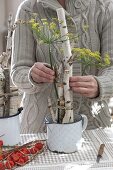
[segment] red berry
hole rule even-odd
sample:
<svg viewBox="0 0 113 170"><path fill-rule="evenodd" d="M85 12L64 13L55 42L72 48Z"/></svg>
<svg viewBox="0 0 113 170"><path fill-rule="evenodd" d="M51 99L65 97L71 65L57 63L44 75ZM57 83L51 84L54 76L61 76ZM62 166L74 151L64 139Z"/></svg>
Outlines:
<svg viewBox="0 0 113 170"><path fill-rule="evenodd" d="M35 149L38 153L39 149L38 148L34 146Z"/></svg>
<svg viewBox="0 0 113 170"><path fill-rule="evenodd" d="M5 170L5 166L4 165L1 161L0 163L0 170Z"/></svg>
<svg viewBox="0 0 113 170"><path fill-rule="evenodd" d="M13 153L11 157L12 157L13 161L16 162L19 160L20 156L19 157L18 153Z"/></svg>
<svg viewBox="0 0 113 170"><path fill-rule="evenodd" d="M0 141L0 147L4 146L3 145L3 141L1 139Z"/></svg>
<svg viewBox="0 0 113 170"><path fill-rule="evenodd" d="M12 156L10 154L7 158L7 161L12 161Z"/></svg>
<svg viewBox="0 0 113 170"><path fill-rule="evenodd" d="M15 153L19 158L24 154L19 151L15 152Z"/></svg>
<svg viewBox="0 0 113 170"><path fill-rule="evenodd" d="M43 144L38 142L39 143L34 144L36 145L34 146L40 150L43 148Z"/></svg>
<svg viewBox="0 0 113 170"><path fill-rule="evenodd" d="M7 169L12 169L14 167L15 163L12 161L6 161L5 166Z"/></svg>
<svg viewBox="0 0 113 170"><path fill-rule="evenodd" d="M31 147L33 148L30 148L30 153L32 154L36 154L37 153L37 149L35 147Z"/></svg>
<svg viewBox="0 0 113 170"><path fill-rule="evenodd" d="M23 158L19 158L20 159L16 162L18 165L22 165L26 163L25 162Z"/></svg>
<svg viewBox="0 0 113 170"><path fill-rule="evenodd" d="M23 158L25 163L29 161L29 157L27 156L23 156L25 157L21 157Z"/></svg>
<svg viewBox="0 0 113 170"><path fill-rule="evenodd" d="M20 152L24 154L29 154L29 150L25 147L21 149Z"/></svg>
<svg viewBox="0 0 113 170"><path fill-rule="evenodd" d="M2 154L3 158L7 157L8 155L7 151L2 151Z"/></svg>
<svg viewBox="0 0 113 170"><path fill-rule="evenodd" d="M3 156L1 154L0 157L0 161L3 160Z"/></svg>

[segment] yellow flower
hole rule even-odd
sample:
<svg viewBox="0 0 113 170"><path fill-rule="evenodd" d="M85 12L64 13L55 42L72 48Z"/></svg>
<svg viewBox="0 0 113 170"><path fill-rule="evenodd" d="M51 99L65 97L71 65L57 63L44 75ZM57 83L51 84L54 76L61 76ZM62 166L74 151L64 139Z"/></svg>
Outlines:
<svg viewBox="0 0 113 170"><path fill-rule="evenodd" d="M39 25L38 23L34 23L33 25L32 23L32 29L36 29Z"/></svg>
<svg viewBox="0 0 113 170"><path fill-rule="evenodd" d="M41 19L42 22L47 22L47 19L43 19L45 18Z"/></svg>
<svg viewBox="0 0 113 170"><path fill-rule="evenodd" d="M52 18L53 21L57 21L58 23L58 19L56 18Z"/></svg>
<svg viewBox="0 0 113 170"><path fill-rule="evenodd" d="M48 22L43 22L43 25L49 25Z"/></svg>
<svg viewBox="0 0 113 170"><path fill-rule="evenodd" d="M87 70L87 67L92 67L94 65L99 68L105 67L110 65L110 58L108 54L107 53L104 57L104 60L102 59L100 53L97 51L93 52L89 49L84 48L80 49L82 48L73 48L72 50L75 60L79 61L85 69L83 69L84 73L86 68Z"/></svg>
<svg viewBox="0 0 113 170"><path fill-rule="evenodd" d="M50 25L50 30L55 30L57 27L55 23L53 22L51 22Z"/></svg>
<svg viewBox="0 0 113 170"><path fill-rule="evenodd" d="M30 21L29 19L29 24L31 24L35 23L35 19L31 19Z"/></svg>
<svg viewBox="0 0 113 170"><path fill-rule="evenodd" d="M110 65L110 58L108 54L105 54L105 58L104 59L105 65Z"/></svg>

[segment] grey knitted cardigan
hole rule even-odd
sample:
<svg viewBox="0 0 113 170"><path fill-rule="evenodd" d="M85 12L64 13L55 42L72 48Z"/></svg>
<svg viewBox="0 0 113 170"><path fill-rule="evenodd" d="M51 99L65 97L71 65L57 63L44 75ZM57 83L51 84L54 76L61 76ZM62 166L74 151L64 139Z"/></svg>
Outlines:
<svg viewBox="0 0 113 170"><path fill-rule="evenodd" d="M43 130L44 126L44 120L45 116L49 113L47 105L47 97L51 96L54 101L54 97L53 86L49 84L37 84L33 82L30 76L30 69L35 62L45 62L49 63L48 52L47 45L41 45L36 42L36 38L33 34L29 27L26 24L18 26L14 32L13 37L12 59L11 66L11 75L13 83L21 90L24 92L24 96L23 103L24 108L21 119L21 133L35 133ZM110 55L112 63L113 57L113 0L66 0L66 13L70 13L72 17L75 24L75 28L81 34L80 38L78 42L79 47L84 47L89 48L94 51L100 51L102 57L106 52ZM111 118L110 113L108 107L108 103L110 98L113 94L113 66L109 66L111 67L99 70L93 67L88 74L93 74L98 83L100 90L99 97L92 99L83 98L82 105L81 103L80 113L87 115L88 119L88 129L99 127L105 127L111 125ZM25 20L30 20L30 12L34 12L38 13L39 18L37 19L45 18L49 19L54 16L56 17L56 8L61 7L57 0L42 0L38 1L34 0L26 0L20 5L17 13L16 20L20 19ZM79 105L80 96L73 94L74 108L74 112L76 113L78 109ZM73 65L73 75L80 75L80 65L75 61ZM60 62L57 48L53 50L56 62ZM84 25L88 25L89 29L87 31L84 29Z"/></svg>

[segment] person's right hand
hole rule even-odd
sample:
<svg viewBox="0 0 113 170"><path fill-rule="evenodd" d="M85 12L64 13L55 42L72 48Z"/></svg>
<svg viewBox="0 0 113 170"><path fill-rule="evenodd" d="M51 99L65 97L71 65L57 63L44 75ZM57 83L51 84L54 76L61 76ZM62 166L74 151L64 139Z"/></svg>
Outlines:
<svg viewBox="0 0 113 170"><path fill-rule="evenodd" d="M32 66L31 70L30 74L31 72L31 76L34 82L35 81L37 83L50 83L54 82L55 77L55 73L51 68L50 69L46 63L37 62Z"/></svg>

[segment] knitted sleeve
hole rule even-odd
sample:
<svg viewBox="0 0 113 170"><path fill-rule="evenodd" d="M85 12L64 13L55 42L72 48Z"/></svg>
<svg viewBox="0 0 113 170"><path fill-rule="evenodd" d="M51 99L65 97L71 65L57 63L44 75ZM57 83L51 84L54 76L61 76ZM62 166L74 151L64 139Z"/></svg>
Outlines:
<svg viewBox="0 0 113 170"><path fill-rule="evenodd" d="M43 84L43 83L38 84L34 83L33 82L30 76L30 69L36 61L35 58L35 51L36 51L35 47L36 43L31 30L27 24L18 24L13 34L12 43L12 52L11 71L11 75L12 81L18 88L24 92L31 94L44 91L48 86L47 82ZM16 17L16 21L20 20L27 21L30 19L30 15L28 11L32 12L32 4L30 0L26 1L24 1L20 6L17 13Z"/></svg>
<svg viewBox="0 0 113 170"><path fill-rule="evenodd" d="M99 85L100 93L96 100L106 100L108 98L113 97L113 1L111 1L110 0L109 5L106 6L104 16L103 16L104 18L101 30L100 39L100 51L102 56L104 56L104 54L109 54L111 59L111 66L107 68L103 69L100 70L98 76L95 76L95 78L97 81Z"/></svg>

